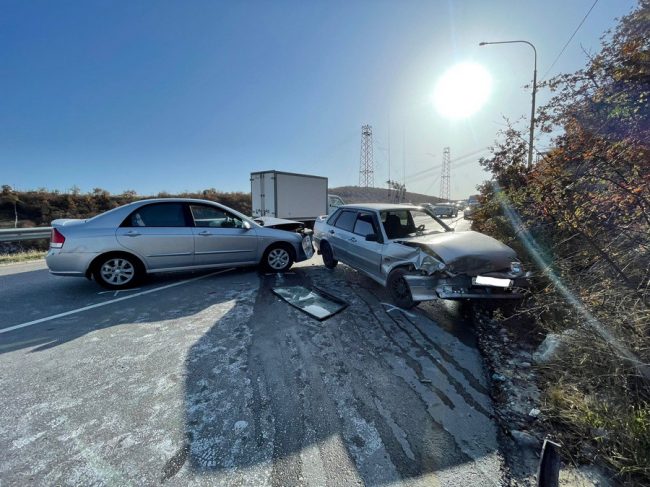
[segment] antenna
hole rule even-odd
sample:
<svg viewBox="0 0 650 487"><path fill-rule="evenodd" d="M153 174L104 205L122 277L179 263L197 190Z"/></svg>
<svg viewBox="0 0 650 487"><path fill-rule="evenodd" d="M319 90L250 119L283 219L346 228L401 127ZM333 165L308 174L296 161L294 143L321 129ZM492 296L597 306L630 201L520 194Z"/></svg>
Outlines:
<svg viewBox="0 0 650 487"><path fill-rule="evenodd" d="M362 127L360 163L359 178L359 187L374 187L374 171L373 150L372 125L363 125Z"/></svg>

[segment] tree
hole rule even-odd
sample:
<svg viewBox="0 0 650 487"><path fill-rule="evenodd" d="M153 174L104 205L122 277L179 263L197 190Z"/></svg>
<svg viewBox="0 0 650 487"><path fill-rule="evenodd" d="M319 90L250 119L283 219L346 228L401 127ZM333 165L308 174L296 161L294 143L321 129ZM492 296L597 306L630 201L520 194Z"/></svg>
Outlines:
<svg viewBox="0 0 650 487"><path fill-rule="evenodd" d="M13 205L14 213L14 228L17 228L18 223L18 219L17 204L21 201L18 195L10 185L6 185L2 185L2 191L0 197L0 201L11 204Z"/></svg>
<svg viewBox="0 0 650 487"><path fill-rule="evenodd" d="M574 342L558 368L549 367L547 381L555 391L544 398L549 415L560 426L555 432L567 445L592 442L594 422L608 431L608 438L602 438L595 444L599 456L620 472L638 475L637 485L650 482L650 422L646 413L650 408L650 376L645 365L650 361L650 230L650 0L641 0L635 10L621 19L618 25L604 36L601 50L588 58L585 68L571 74L562 74L540 85L554 95L547 104L539 109L537 118L541 132L552 135L552 147L529 172L523 164L525 136L510 127L502 132L489 157L479 162L492 172L493 180L480 187L484 202L474 218L474 227L518 247L520 255L538 256L539 272L527 309L541 327L556 331L569 326L583 331L585 339Z"/></svg>

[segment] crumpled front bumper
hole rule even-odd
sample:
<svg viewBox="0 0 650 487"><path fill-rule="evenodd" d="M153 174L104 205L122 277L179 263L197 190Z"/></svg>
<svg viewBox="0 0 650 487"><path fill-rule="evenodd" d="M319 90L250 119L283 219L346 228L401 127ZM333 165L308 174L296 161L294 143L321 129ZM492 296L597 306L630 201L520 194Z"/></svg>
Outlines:
<svg viewBox="0 0 650 487"><path fill-rule="evenodd" d="M524 296L523 291L529 286L528 275L513 277L511 286L506 288L502 287L474 284L471 277L467 276L441 277L433 275L406 275L404 277L410 289L413 300L418 301L432 300L437 298L454 300L455 299L520 299Z"/></svg>
<svg viewBox="0 0 650 487"><path fill-rule="evenodd" d="M297 250L295 262L299 262L304 261L310 259L314 255L313 240L311 235L304 235L301 241L297 246L296 250Z"/></svg>

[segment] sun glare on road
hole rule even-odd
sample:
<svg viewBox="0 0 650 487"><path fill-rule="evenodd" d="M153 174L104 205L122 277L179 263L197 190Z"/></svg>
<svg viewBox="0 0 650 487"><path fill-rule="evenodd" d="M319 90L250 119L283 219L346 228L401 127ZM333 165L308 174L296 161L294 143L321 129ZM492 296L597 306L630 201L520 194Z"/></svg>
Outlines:
<svg viewBox="0 0 650 487"><path fill-rule="evenodd" d="M433 102L436 109L442 116L452 119L461 119L466 118L474 114L483 106L490 96L492 85L492 79L488 71L480 65L475 63L460 63L450 68L437 82L433 96Z"/></svg>

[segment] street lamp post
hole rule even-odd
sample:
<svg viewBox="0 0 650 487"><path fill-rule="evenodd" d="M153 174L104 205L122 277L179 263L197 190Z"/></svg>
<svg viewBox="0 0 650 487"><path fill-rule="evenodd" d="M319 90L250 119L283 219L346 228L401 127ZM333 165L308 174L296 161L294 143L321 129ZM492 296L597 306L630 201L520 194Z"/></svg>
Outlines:
<svg viewBox="0 0 650 487"><path fill-rule="evenodd" d="M523 40L513 40L511 41L483 42L479 42L479 46L482 46L494 44L499 44L522 43L529 45L534 50L534 70L532 90L532 96L531 113L529 135L528 167L528 170L532 168L533 149L534 135L535 113L536 82L537 74L537 54L535 46L531 42Z"/></svg>

